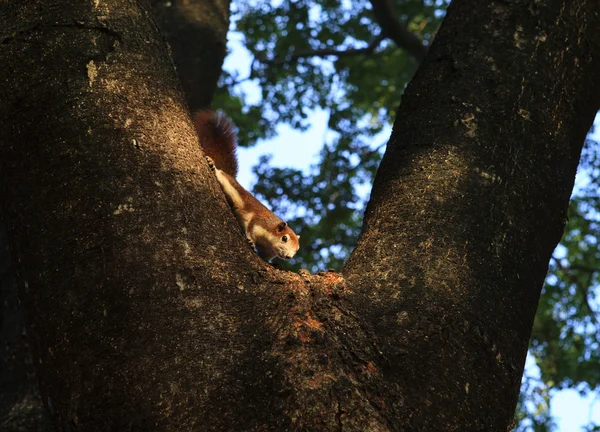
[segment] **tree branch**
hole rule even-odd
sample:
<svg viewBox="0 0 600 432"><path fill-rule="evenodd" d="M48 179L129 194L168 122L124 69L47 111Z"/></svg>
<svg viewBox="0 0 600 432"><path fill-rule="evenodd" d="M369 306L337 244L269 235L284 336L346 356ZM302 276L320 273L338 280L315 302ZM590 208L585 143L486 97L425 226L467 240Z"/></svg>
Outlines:
<svg viewBox="0 0 600 432"><path fill-rule="evenodd" d="M422 61L428 51L428 47L424 45L418 36L412 33L397 19L389 0L371 0L374 15L382 30L382 34L395 42L397 46L405 50L419 61Z"/></svg>
<svg viewBox="0 0 600 432"><path fill-rule="evenodd" d="M493 430L509 424L516 404L532 324L549 260L561 236L581 147L600 104L600 41L593 32L600 22L589 2L554 0L537 10L533 21L527 0L517 0L508 8L497 9L482 1L454 1L429 51L415 77L404 92L390 141L376 176L357 246L342 271L354 297L371 309L363 314L370 319L384 357L399 375L406 370L428 371L418 385L435 386L429 377L451 375L454 383L468 383L468 389L457 386L454 394L467 394L465 400L480 401L502 388L495 398L503 400L503 406L494 406ZM423 409L421 418L433 418L444 403L438 392L425 400L417 400L412 392L409 404L432 406L431 416ZM455 365L469 363L483 350L495 357L465 374ZM546 47L558 47L557 52L569 52L563 59L538 49L536 39L542 34ZM513 34L527 28L518 38L524 42L515 48ZM462 430L457 424L446 422L444 430ZM439 343L445 356L436 354L431 347ZM372 283L380 274L385 274L387 283ZM549 140L545 130L561 131ZM509 142L499 131L511 131ZM558 19L555 11L569 5ZM561 79L559 87L551 85L558 75ZM491 28L499 35L490 40ZM469 402L460 407L464 416ZM418 424L417 430L433 430ZM428 355L411 357L417 351Z"/></svg>
<svg viewBox="0 0 600 432"><path fill-rule="evenodd" d="M284 58L267 59L266 57L256 57L261 62L270 65L278 66L284 64L290 64L301 58L314 57L319 57L323 58L331 56L335 56L339 58L360 55L370 55L375 51L382 41L388 38L392 40L400 48L405 50L420 62L425 56L429 48L424 45L419 37L407 30L405 26L396 18L389 0L371 0L374 15L382 30L382 31L366 48L352 48L345 50L341 50L333 48L296 52Z"/></svg>
<svg viewBox="0 0 600 432"><path fill-rule="evenodd" d="M301 58L315 57L324 58L331 56L337 56L338 58L362 55L368 55L372 54L386 37L382 33L375 38L366 48L350 48L346 50L341 50L334 48L327 48L315 50L296 52L284 58L278 58L270 59L257 57L259 61L266 64L276 66L284 64L290 64Z"/></svg>

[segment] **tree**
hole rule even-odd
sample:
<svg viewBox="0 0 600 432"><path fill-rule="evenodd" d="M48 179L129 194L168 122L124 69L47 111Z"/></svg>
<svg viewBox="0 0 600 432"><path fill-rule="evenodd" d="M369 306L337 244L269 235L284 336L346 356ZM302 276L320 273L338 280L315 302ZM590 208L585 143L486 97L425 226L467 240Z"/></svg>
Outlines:
<svg viewBox="0 0 600 432"><path fill-rule="evenodd" d="M583 139L598 108L600 43L594 33L599 19L591 2L511 2L511 6L456 0L422 66L405 93L386 152L375 181L361 237L342 273L294 274L274 270L250 253L198 149L181 94L149 10L133 2L103 2L93 7L75 2L54 2L47 9L18 4L5 5L21 19L8 23L0 54L4 64L0 116L9 129L0 142L1 204L29 318L42 395L56 425L63 429L188 429L505 430L511 423L531 327L548 260L560 236Z"/></svg>

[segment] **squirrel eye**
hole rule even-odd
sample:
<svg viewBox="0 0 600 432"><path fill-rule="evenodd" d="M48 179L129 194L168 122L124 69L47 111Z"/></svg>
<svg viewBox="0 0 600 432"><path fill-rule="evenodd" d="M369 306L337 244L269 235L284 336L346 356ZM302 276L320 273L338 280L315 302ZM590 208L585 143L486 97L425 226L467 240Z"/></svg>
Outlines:
<svg viewBox="0 0 600 432"><path fill-rule="evenodd" d="M285 244L288 240L288 237L289 236L285 235L282 237L282 240Z"/></svg>

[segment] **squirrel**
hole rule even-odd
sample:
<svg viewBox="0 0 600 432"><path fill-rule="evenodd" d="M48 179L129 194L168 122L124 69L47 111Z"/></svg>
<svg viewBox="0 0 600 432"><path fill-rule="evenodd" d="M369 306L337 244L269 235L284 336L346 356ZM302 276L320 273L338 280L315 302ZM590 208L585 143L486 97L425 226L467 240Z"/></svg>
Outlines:
<svg viewBox="0 0 600 432"><path fill-rule="evenodd" d="M233 121L223 113L206 110L202 110L194 114L193 122L210 169L214 172L232 210L244 233L251 248L257 250L259 256L267 261L275 257L290 259L295 255L299 248L299 238L290 227L237 182L238 165L236 152L237 146Z"/></svg>

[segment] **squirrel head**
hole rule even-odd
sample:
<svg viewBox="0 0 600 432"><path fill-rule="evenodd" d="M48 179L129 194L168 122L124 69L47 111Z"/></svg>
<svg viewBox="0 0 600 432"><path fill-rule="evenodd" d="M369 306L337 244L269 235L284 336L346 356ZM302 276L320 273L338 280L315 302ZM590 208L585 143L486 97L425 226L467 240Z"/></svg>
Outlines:
<svg viewBox="0 0 600 432"><path fill-rule="evenodd" d="M288 223L282 221L275 226L272 231L276 238L276 241L272 245L273 251L277 257L284 259L290 259L295 255L299 248L299 238L287 224Z"/></svg>

